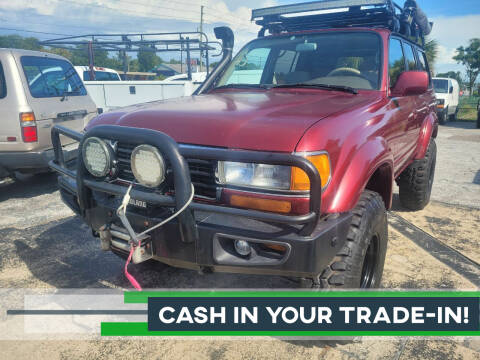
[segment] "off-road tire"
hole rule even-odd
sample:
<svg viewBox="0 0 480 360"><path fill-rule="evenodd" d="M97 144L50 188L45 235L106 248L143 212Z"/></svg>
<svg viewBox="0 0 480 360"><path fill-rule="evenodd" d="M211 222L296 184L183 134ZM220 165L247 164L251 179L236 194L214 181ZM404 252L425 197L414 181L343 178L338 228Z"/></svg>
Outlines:
<svg viewBox="0 0 480 360"><path fill-rule="evenodd" d="M399 187L399 196L401 204L407 209L415 211L423 210L427 206L430 201L435 172L437 148L434 140L432 139L427 150L425 157L420 160L416 160L404 170L397 180Z"/></svg>
<svg viewBox="0 0 480 360"><path fill-rule="evenodd" d="M353 211L352 221L347 236L346 243L329 265L316 279L305 279L301 282L303 287L318 288L338 288L343 289L376 288L380 285L388 242L388 234L387 215L384 202L378 193L364 190L357 205ZM367 266L369 273L364 275Z"/></svg>

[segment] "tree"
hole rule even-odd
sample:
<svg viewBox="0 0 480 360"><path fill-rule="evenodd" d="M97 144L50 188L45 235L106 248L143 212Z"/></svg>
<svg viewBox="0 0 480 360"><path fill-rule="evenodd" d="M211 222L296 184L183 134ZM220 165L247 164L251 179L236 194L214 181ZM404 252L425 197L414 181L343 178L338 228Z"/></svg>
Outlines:
<svg viewBox="0 0 480 360"><path fill-rule="evenodd" d="M144 51L140 50L137 55L139 66L139 71L146 72L148 72L152 70L164 61L161 58L157 56L155 52L151 51Z"/></svg>
<svg viewBox="0 0 480 360"><path fill-rule="evenodd" d="M438 41L434 39L431 39L426 41L425 46L425 51L429 65L433 70L436 61L438 57Z"/></svg>
<svg viewBox="0 0 480 360"><path fill-rule="evenodd" d="M459 84L460 88L462 88L464 87L462 75L460 71L456 72L454 71L450 71L445 73L440 73L436 74L436 77L445 78L449 78L457 80L457 81Z"/></svg>
<svg viewBox="0 0 480 360"><path fill-rule="evenodd" d="M36 50L38 51L44 49L39 43L38 39L31 37L25 38L21 36L17 35L8 35L6 36L0 36L0 48L12 48L30 50Z"/></svg>
<svg viewBox="0 0 480 360"><path fill-rule="evenodd" d="M457 54L452 58L459 63L465 66L466 70L467 80L467 85L471 95L473 94L473 90L476 81L480 72L480 38L474 38L469 41L469 45L466 47L460 46L456 51Z"/></svg>

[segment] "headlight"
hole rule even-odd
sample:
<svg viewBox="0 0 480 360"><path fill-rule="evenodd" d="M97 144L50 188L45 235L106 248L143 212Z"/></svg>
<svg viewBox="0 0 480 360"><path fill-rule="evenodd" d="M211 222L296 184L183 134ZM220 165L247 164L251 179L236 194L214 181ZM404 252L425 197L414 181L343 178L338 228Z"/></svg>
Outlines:
<svg viewBox="0 0 480 360"><path fill-rule="evenodd" d="M134 149L131 155L131 165L132 171L136 179L141 185L152 188L157 187L165 180L165 163L163 158L155 147L148 145L140 145Z"/></svg>
<svg viewBox="0 0 480 360"><path fill-rule="evenodd" d="M82 150L83 158L84 163L87 170L94 176L99 178L104 177L108 175L111 169L112 157L112 151L104 141L98 138L94 137L89 137L83 144Z"/></svg>
<svg viewBox="0 0 480 360"><path fill-rule="evenodd" d="M443 99L437 99L436 101L437 105L443 105L445 102L445 100Z"/></svg>
<svg viewBox="0 0 480 360"><path fill-rule="evenodd" d="M219 184L247 187L276 190L295 190L308 191L310 188L310 182L306 173L301 169L294 167L273 165L232 162L218 162L217 176ZM331 174L331 170L329 157L326 152L310 154L301 154L312 162L319 172L322 184L322 188L326 188L330 180Z"/></svg>
<svg viewBox="0 0 480 360"><path fill-rule="evenodd" d="M291 168L287 166L280 166L261 164L230 162L219 162L218 167L218 181L222 184L251 187L255 187L267 189L273 189L286 190L290 189Z"/></svg>

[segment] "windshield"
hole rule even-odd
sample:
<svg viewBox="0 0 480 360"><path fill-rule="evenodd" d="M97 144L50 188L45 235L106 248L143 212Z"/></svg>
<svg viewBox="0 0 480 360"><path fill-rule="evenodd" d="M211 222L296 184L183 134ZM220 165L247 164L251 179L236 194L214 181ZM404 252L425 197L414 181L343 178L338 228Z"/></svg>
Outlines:
<svg viewBox="0 0 480 360"><path fill-rule="evenodd" d="M380 85L381 53L381 45L379 36L373 33L361 32L338 32L336 33L308 34L280 37L272 37L253 41L244 47L231 62L217 83L217 87L223 86L248 85L270 86L294 84L318 84L350 87L356 89L379 89Z"/></svg>
<svg viewBox="0 0 480 360"><path fill-rule="evenodd" d="M101 71L95 71L95 81L120 81L120 77L117 73ZM93 81L90 77L90 71L84 71L83 74L83 80L86 81Z"/></svg>
<svg viewBox="0 0 480 360"><path fill-rule="evenodd" d="M85 96L87 93L80 78L70 63L64 60L51 58L30 56L22 56L21 61L25 75L27 79L31 95L36 98L61 97L65 95L74 96Z"/></svg>
<svg viewBox="0 0 480 360"><path fill-rule="evenodd" d="M448 80L442 79L433 79L434 88L436 93L448 93Z"/></svg>

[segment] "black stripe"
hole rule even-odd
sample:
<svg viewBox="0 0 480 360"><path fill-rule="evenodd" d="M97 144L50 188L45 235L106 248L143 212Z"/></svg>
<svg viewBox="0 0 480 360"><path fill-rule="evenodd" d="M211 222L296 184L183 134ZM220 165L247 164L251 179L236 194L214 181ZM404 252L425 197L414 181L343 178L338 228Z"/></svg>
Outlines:
<svg viewBox="0 0 480 360"><path fill-rule="evenodd" d="M7 310L7 315L147 315L149 310L19 310L15 309L13 310Z"/></svg>
<svg viewBox="0 0 480 360"><path fill-rule="evenodd" d="M389 213L390 224L393 228L425 250L431 255L467 279L478 287L480 287L480 264L474 260L469 258L463 254L441 241L422 230L406 220L397 214Z"/></svg>

